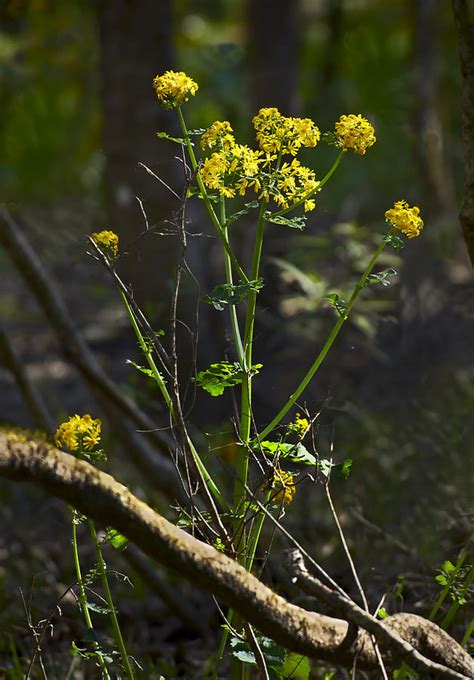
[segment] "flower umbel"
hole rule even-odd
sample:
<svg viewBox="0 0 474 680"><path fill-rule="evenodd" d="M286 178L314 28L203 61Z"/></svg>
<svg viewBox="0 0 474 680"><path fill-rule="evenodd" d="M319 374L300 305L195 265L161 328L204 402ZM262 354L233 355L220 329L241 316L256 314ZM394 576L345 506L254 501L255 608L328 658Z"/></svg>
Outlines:
<svg viewBox="0 0 474 680"><path fill-rule="evenodd" d="M261 108L258 113L252 120L260 148L265 152L296 155L301 147L315 147L320 138L320 131L313 121L307 118L303 119L283 116L276 107Z"/></svg>
<svg viewBox="0 0 474 680"><path fill-rule="evenodd" d="M188 101L190 96L194 96L198 89L198 84L191 78L187 76L184 72L166 71L163 75L154 77L153 86L159 99L165 108L175 108L183 104Z"/></svg>
<svg viewBox="0 0 474 680"><path fill-rule="evenodd" d="M357 153L361 155L365 154L367 149L373 145L376 141L375 130L368 120L361 115L349 114L351 115L342 115L339 120L335 125L335 134L340 146L346 149L352 149Z"/></svg>
<svg viewBox="0 0 474 680"><path fill-rule="evenodd" d="M227 150L235 144L235 138L232 133L233 129L228 121L216 121L210 126L202 136L200 141L200 145L202 149L218 147L218 149Z"/></svg>
<svg viewBox="0 0 474 680"><path fill-rule="evenodd" d="M272 495L272 502L286 505L291 503L296 492L296 487L294 483L293 475L290 472L279 469L275 469L272 487L277 490L276 494Z"/></svg>
<svg viewBox="0 0 474 680"><path fill-rule="evenodd" d="M101 437L101 420L92 418L91 414L86 414L82 416L76 414L63 423L58 427L54 437L55 443L58 447L63 447L73 452L92 451L99 445Z"/></svg>
<svg viewBox="0 0 474 680"><path fill-rule="evenodd" d="M118 252L119 236L112 231L108 230L105 230L100 232L95 232L91 234L91 237L96 244L100 248L111 254L115 257L117 256Z"/></svg>
<svg viewBox="0 0 474 680"><path fill-rule="evenodd" d="M300 438L304 437L309 428L310 424L307 418L301 417L300 413L296 413L294 422L290 423L287 428L289 432L297 434Z"/></svg>
<svg viewBox="0 0 474 680"><path fill-rule="evenodd" d="M396 228L403 233L409 238L413 238L419 236L424 225L423 221L419 215L420 210L417 206L409 207L409 204L404 200L396 201L393 207L385 212L385 219L391 226Z"/></svg>

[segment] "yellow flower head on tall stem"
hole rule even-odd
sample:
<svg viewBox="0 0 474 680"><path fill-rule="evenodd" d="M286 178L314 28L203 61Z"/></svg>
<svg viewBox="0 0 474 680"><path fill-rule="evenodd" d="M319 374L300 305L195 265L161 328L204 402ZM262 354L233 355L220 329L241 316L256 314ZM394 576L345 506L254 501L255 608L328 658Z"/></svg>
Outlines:
<svg viewBox="0 0 474 680"><path fill-rule="evenodd" d="M420 210L418 206L409 207L409 204L404 200L396 201L393 207L385 212L385 219L390 225L403 233L409 238L413 238L419 236L423 228L424 224L420 216Z"/></svg>
<svg viewBox="0 0 474 680"><path fill-rule="evenodd" d="M91 414L86 414L82 416L76 414L61 424L57 428L54 439L56 446L65 448L72 452L93 451L100 444L101 436L101 420L92 418Z"/></svg>
<svg viewBox="0 0 474 680"><path fill-rule="evenodd" d="M256 132L256 137L260 147L264 152L276 154L290 154L295 156L302 147L315 147L320 138L320 131L311 119L305 118L284 117L276 107L261 108L252 121Z"/></svg>
<svg viewBox="0 0 474 680"><path fill-rule="evenodd" d="M352 149L357 153L361 155L365 154L367 149L373 145L376 141L375 130L368 120L361 115L349 114L351 115L342 115L339 120L335 125L335 135L341 147L345 149Z"/></svg>
<svg viewBox="0 0 474 680"><path fill-rule="evenodd" d="M191 78L181 71L177 72L169 70L162 75L154 77L153 86L158 98L165 108L175 108L183 104L188 101L190 96L194 96L198 89L198 84Z"/></svg>
<svg viewBox="0 0 474 680"><path fill-rule="evenodd" d="M97 232L91 233L91 237L98 247L115 257L118 255L119 238L117 234L112 231L108 230Z"/></svg>
<svg viewBox="0 0 474 680"><path fill-rule="evenodd" d="M208 148L211 149L215 147L219 149L226 150L232 147L235 143L235 138L232 133L233 129L228 121L215 121L206 131L202 136L200 141L200 145L203 150Z"/></svg>

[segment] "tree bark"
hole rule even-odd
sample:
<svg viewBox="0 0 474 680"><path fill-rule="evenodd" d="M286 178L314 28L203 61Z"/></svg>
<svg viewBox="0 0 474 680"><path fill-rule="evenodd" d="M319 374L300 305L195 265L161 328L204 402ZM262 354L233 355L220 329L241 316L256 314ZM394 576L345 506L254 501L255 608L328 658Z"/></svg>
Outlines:
<svg viewBox="0 0 474 680"><path fill-rule="evenodd" d="M462 81L461 103L462 107L462 124L464 147L464 168L465 172L464 195L460 213L460 220L464 237L471 262L474 266L474 24L474 12L471 4L464 0L452 0L455 22L457 28Z"/></svg>
<svg viewBox="0 0 474 680"><path fill-rule="evenodd" d="M373 668L377 667L377 659L365 633L357 635L350 645L344 644L348 628L346 621L307 611L288 602L272 591L235 561L176 527L134 496L129 490L110 476L86 462L58 450L46 443L16 433L0 432L0 476L20 481L30 481L40 486L48 493L63 499L85 514L120 531L157 562L174 569L197 586L209 591L233 608L260 631L286 648L315 658L350 667L356 653L359 667ZM447 634L420 617L409 616L410 624L405 631L402 619L403 614L385 619L382 627L392 628L422 655L426 650L432 651L434 631L438 631L441 641ZM430 672L436 667L438 677L459 680L474 677L474 660L452 639L453 654L442 662L452 665L450 670L425 658L426 670ZM399 662L401 657L384 640L381 648L387 650L389 660Z"/></svg>

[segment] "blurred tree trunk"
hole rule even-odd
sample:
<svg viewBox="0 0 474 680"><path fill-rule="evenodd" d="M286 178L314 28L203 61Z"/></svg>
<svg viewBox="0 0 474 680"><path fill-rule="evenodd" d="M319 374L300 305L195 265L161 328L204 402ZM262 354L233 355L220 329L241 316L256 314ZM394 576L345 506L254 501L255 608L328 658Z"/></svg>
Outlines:
<svg viewBox="0 0 474 680"><path fill-rule="evenodd" d="M285 115L294 115L298 109L297 92L297 82L298 70L297 65L299 30L299 0L247 0L247 50L249 58L250 90L252 114L262 107L275 106Z"/></svg>
<svg viewBox="0 0 474 680"><path fill-rule="evenodd" d="M462 121L463 129L465 178L463 202L460 213L460 220L471 263L474 265L474 7L465 0L453 0L453 8L459 43L459 49L462 78Z"/></svg>
<svg viewBox="0 0 474 680"><path fill-rule="evenodd" d="M151 225L169 217L177 203L170 192L138 165L141 161L174 188L178 180L177 165L173 158L177 148L155 138L158 130L170 130L175 118L160 107L152 86L154 76L172 67L174 59L171 0L100 0L97 6L101 59L103 122L103 149L105 157L105 188L110 222L107 226L119 233L123 247L132 243L145 228L145 223L137 197L141 199ZM120 265L124 280L132 285L138 302L163 300L163 285L176 258L176 239L149 234L138 243L128 248L129 254Z"/></svg>
<svg viewBox="0 0 474 680"><path fill-rule="evenodd" d="M413 52L415 107L413 114L415 154L423 192L424 214L426 218L436 218L454 213L453 182L445 156L444 149L443 131L438 111L439 77L439 21L441 6L440 0L412 0L413 22Z"/></svg>

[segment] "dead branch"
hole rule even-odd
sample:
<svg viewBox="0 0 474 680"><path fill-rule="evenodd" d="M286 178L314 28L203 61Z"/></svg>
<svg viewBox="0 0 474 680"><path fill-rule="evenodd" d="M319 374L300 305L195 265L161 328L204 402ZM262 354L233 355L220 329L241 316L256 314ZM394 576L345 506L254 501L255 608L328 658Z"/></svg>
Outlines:
<svg viewBox="0 0 474 680"><path fill-rule="evenodd" d="M49 493L73 505L81 512L115 528L129 538L144 552L158 562L173 569L199 587L211 592L234 609L258 630L286 648L315 658L350 667L356 653L360 667L376 668L377 661L370 644L360 644L361 635L348 647L342 645L349 627L346 621L306 611L284 600L236 562L222 553L194 538L166 520L137 498L123 485L86 462L64 453L45 443L18 434L2 432L0 436L0 475L14 480L34 482ZM421 655L437 652L436 662L442 661L446 666L437 666L438 677L462 680L474 677L474 663L455 641L448 636L453 651L447 652L443 643L432 646L437 634L441 642L446 634L420 617L410 615L410 623L407 627L399 615L388 619L380 626L389 626ZM383 644L391 653L393 659L400 660L400 650L394 647L392 639L387 639ZM426 670L435 668L432 661L426 659ZM366 621L357 624L365 627ZM456 670L448 668L452 663Z"/></svg>

